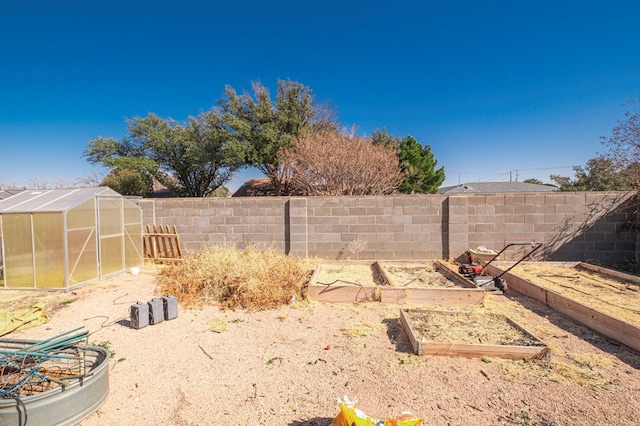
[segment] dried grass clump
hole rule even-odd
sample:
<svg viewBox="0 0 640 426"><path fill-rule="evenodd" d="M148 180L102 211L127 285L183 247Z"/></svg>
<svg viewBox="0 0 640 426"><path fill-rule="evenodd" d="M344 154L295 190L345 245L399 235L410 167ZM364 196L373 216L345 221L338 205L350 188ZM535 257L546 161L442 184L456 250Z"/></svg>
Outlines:
<svg viewBox="0 0 640 426"><path fill-rule="evenodd" d="M160 293L176 295L182 305L194 307L207 304L218 303L226 307L253 310L271 309L290 302L293 296L298 299L302 297L302 291L315 264L315 260L298 258L285 255L274 249L261 250L252 246L242 250L226 246L215 246L198 251L187 257L182 262L164 269L158 277Z"/></svg>

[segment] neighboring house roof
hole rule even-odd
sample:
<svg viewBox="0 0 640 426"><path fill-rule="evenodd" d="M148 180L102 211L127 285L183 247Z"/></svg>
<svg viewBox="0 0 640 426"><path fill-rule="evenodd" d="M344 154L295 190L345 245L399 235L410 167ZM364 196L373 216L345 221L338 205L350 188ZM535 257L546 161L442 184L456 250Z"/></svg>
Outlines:
<svg viewBox="0 0 640 426"><path fill-rule="evenodd" d="M275 195L275 191L269 179L267 178L253 178L246 181L233 193L232 197L266 196L271 196Z"/></svg>
<svg viewBox="0 0 640 426"><path fill-rule="evenodd" d="M475 182L471 183L466 183L459 185L439 188L438 194L450 194L475 193L479 194L496 193L519 193L542 192L552 192L557 190L557 188L552 186L519 182Z"/></svg>

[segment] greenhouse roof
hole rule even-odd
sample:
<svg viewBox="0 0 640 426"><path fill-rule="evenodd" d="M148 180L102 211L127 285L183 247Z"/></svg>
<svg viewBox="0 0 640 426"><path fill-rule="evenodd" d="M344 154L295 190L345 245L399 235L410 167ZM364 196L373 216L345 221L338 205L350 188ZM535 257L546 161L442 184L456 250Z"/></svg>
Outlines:
<svg viewBox="0 0 640 426"><path fill-rule="evenodd" d="M121 197L121 195L107 187L94 187L92 188L64 189L46 190L27 190L16 194L6 199L0 201L0 214L5 213L53 212L57 212L66 211L96 196L102 196Z"/></svg>
<svg viewBox="0 0 640 426"><path fill-rule="evenodd" d="M2 200L10 197L22 191L23 190L4 190L0 189L0 200Z"/></svg>

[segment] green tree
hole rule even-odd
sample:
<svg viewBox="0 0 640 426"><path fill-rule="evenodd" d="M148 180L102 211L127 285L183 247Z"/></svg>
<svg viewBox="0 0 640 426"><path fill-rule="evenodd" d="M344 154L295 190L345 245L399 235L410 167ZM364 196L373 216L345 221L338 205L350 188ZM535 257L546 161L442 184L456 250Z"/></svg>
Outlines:
<svg viewBox="0 0 640 426"><path fill-rule="evenodd" d="M371 138L371 142L375 145L379 145L387 147L391 147L397 150L398 147L402 139L396 136L392 135L388 133L386 128L382 129L384 130L377 129L372 132Z"/></svg>
<svg viewBox="0 0 640 426"><path fill-rule="evenodd" d="M257 168L269 178L277 194L286 195L289 190L290 169L288 164L282 162L278 152L294 144L295 139L303 130L310 129L319 130L337 127L329 109L315 104L311 90L301 83L288 80L278 80L278 87L275 101L272 101L269 90L258 82L253 84L253 96L247 93L240 95L230 86L226 87L224 97L218 103L226 128L235 142L244 151L246 163Z"/></svg>
<svg viewBox="0 0 640 426"><path fill-rule="evenodd" d="M416 139L409 135L401 140L397 149L397 155L400 160L402 169L405 175L404 180L398 190L403 193L436 193L439 187L445 179L445 172L443 166L436 170L437 163L429 145L422 146Z"/></svg>
<svg viewBox="0 0 640 426"><path fill-rule="evenodd" d="M153 191L153 180L150 175L145 174L138 170L126 169L119 169L117 168L110 171L110 173L106 176L102 182L102 185L107 186L119 193L128 196L135 196L139 195L147 197L152 195Z"/></svg>
<svg viewBox="0 0 640 426"><path fill-rule="evenodd" d="M113 177L123 176L125 170L137 172L146 189L153 178L179 196L196 197L206 197L230 180L242 163L243 152L231 139L223 124L220 112L212 111L200 113L197 117L190 117L184 124L171 119L164 119L153 114L126 120L128 127L126 136L121 140L101 137L90 141L84 155L89 162L103 164L111 170ZM146 192L141 191L140 196Z"/></svg>
<svg viewBox="0 0 640 426"><path fill-rule="evenodd" d="M538 179L534 178L524 179L523 183L536 184L540 185L544 185L544 183Z"/></svg>
<svg viewBox="0 0 640 426"><path fill-rule="evenodd" d="M556 183L560 191L606 191L627 190L631 188L628 178L624 173L619 172L615 163L609 158L603 156L599 156L587 161L586 166L577 166L573 168L574 172L574 178L567 177L556 175L551 175L550 179Z"/></svg>

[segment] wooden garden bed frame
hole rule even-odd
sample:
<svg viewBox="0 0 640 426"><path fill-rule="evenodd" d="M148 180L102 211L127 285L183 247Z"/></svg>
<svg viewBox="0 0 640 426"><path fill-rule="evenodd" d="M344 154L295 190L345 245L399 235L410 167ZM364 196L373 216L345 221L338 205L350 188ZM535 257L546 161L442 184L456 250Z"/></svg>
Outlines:
<svg viewBox="0 0 640 426"><path fill-rule="evenodd" d="M438 262L436 262L438 272L468 288L429 288L417 286L395 287L391 286L391 281L383 266L387 264L401 265L406 264L423 264L428 267L432 262L388 261L323 261L317 265L309 283L307 296L311 300L325 302L350 302L379 301L383 303L391 303L432 304L447 306L466 306L473 305L482 306L486 292L470 283L462 277L451 273ZM387 285L375 286L361 286L337 283L328 285L318 283L317 278L323 266L335 266L366 265L376 268Z"/></svg>
<svg viewBox="0 0 640 426"><path fill-rule="evenodd" d="M332 284L319 284L317 280L323 265L331 266L342 265L346 266L351 265L368 265L378 267L377 261L322 261L316 267L308 285L307 296L310 300L333 303L348 302L363 302L380 301L379 286L362 286L338 283Z"/></svg>
<svg viewBox="0 0 640 426"><path fill-rule="evenodd" d="M551 357L551 352L544 342L504 315L489 313L474 313L474 315L490 315L510 324L532 339L539 342L540 346L523 346L488 344L474 344L447 342L433 342L424 340L421 336L416 335L407 314L414 312L421 313L433 313L441 315L463 315L468 313L464 312L412 309L404 310L400 309L400 321L409 339L415 354L420 356L427 355L470 357L492 357L510 359L537 359L549 361Z"/></svg>
<svg viewBox="0 0 640 426"><path fill-rule="evenodd" d="M518 271L505 273L502 277L508 282L509 290L513 290L542 302L557 311L577 321L590 328L624 344L640 352L640 327L596 310L568 297L551 290L546 289L516 275ZM640 278L630 275L600 267L580 262L567 263L557 262L540 262L545 264L568 267L581 268L617 278L640 284ZM503 271L494 265L489 265L488 272L494 275L499 274Z"/></svg>
<svg viewBox="0 0 640 426"><path fill-rule="evenodd" d="M396 303L427 304L449 306L464 306L475 305L482 306L485 295L485 291L479 288L462 277L452 273L439 262L435 261L425 262L391 261L377 262L382 275L389 284L392 281L385 266L392 265L401 267L404 265L417 265L421 264L427 267L434 265L437 272L443 275L456 283L460 284L461 288L447 288L412 286L397 287L391 285L380 288L381 296L381 302L386 303Z"/></svg>

